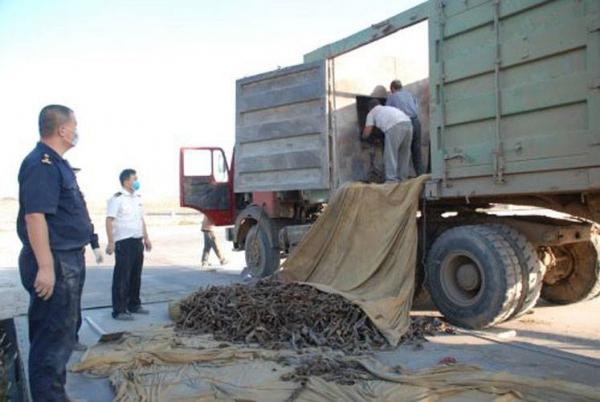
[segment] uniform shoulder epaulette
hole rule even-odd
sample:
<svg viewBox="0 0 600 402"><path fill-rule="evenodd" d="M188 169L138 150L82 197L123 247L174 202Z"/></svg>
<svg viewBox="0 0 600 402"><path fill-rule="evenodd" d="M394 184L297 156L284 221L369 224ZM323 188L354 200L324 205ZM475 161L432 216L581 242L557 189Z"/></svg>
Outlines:
<svg viewBox="0 0 600 402"><path fill-rule="evenodd" d="M52 165L52 162L49 155L46 153L44 153L42 158L41 161L42 164L51 165Z"/></svg>

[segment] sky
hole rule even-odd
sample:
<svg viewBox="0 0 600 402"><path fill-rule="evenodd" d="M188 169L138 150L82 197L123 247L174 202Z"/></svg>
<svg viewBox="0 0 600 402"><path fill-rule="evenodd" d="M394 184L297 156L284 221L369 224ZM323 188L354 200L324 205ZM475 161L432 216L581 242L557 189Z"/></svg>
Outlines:
<svg viewBox="0 0 600 402"><path fill-rule="evenodd" d="M175 199L178 195L178 149L183 146L219 146L224 148L229 160L235 139L235 79L301 63L304 54L324 45L340 39L419 4L423 0L256 0L252 1L146 0L0 0L0 120L3 143L0 161L0 197L18 197L17 175L20 162L38 141L37 118L41 107L53 103L68 105L76 112L80 143L64 156L73 166L81 168L79 183L87 198L93 201L106 199L119 188L118 175L123 168L137 169L144 197L157 200Z"/></svg>

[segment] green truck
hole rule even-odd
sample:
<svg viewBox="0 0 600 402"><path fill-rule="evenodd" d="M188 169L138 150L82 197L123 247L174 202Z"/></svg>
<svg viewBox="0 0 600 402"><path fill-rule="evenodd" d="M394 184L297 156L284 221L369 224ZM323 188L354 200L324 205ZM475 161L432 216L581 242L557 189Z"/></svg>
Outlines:
<svg viewBox="0 0 600 402"><path fill-rule="evenodd" d="M236 141L232 163L228 164L223 150L216 148L182 148L180 160L181 205L200 210L219 225L230 225L227 236L237 250L245 250L247 266L256 277L271 274L319 215L333 191L347 181L378 181L382 166L382 142L364 143L359 138L369 99L384 98L390 81L398 77L419 100L423 133L422 152L431 174L423 193L418 221L420 232L417 278L428 290L434 303L450 322L470 328L484 328L521 315L533 308L540 296L551 303L570 304L600 295L600 278L596 222L600 222L600 2L595 0L432 0L305 55L303 64L237 80ZM533 206L566 214L555 216L513 213L509 205Z"/></svg>

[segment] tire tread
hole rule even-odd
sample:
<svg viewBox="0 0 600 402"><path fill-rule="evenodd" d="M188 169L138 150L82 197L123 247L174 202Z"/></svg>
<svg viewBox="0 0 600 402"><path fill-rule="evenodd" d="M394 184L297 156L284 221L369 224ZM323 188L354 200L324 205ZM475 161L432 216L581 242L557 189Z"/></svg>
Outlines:
<svg viewBox="0 0 600 402"><path fill-rule="evenodd" d="M513 227L501 224L492 224L491 226L504 236L514 249L520 266L523 280L522 286L522 290L518 305L514 312L510 318L516 318L525 314L535 306L540 296L544 276L546 268L540 259L536 249L533 245L523 234Z"/></svg>
<svg viewBox="0 0 600 402"><path fill-rule="evenodd" d="M519 262L515 252L510 244L498 230L488 225L465 225L451 228L443 232L435 241L430 250L430 257L427 264L428 278L437 268L436 263L440 261L433 261L433 256L438 253L437 248L442 247L445 242L454 237L466 239L473 236L472 233L476 233L476 238L483 241L488 249L494 250L505 268L503 271L506 287L506 291L499 306L493 311L486 312L486 318L478 322L472 323L461 322L460 314L450 314L457 317L446 317L451 321L460 325L465 325L472 328L482 328L492 326L505 320L513 314L517 306L519 298L521 294L521 272ZM430 291L433 301L437 305L434 294L429 283Z"/></svg>

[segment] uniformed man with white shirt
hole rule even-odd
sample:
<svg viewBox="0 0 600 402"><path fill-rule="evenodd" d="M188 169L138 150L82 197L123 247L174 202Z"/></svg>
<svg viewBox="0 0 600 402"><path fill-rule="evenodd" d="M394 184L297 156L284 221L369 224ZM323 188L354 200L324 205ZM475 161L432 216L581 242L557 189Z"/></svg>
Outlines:
<svg viewBox="0 0 600 402"><path fill-rule="evenodd" d="M367 138L371 133L374 126L383 131L385 136L384 159L386 182L391 181L403 181L408 179L411 159L412 126L410 118L403 111L391 106L382 106L377 99L372 99L369 103L369 112L366 118L366 122L362 134L363 138Z"/></svg>
<svg viewBox="0 0 600 402"><path fill-rule="evenodd" d="M148 310L142 307L140 297L141 277L144 255L144 247L148 252L152 248L143 215L143 208L141 198L137 192L140 187L136 171L132 169L124 169L119 176L122 189L113 196L108 202L106 225L108 243L106 251L109 255L115 252L115 265L113 274L112 293L113 318L126 321L134 319L131 313L138 314L148 314Z"/></svg>

